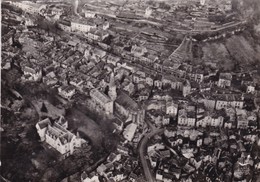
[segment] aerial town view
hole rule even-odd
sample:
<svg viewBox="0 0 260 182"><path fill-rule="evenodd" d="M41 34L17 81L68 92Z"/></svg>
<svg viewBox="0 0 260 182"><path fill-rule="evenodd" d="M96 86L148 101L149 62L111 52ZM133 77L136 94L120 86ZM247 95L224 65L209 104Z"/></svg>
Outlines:
<svg viewBox="0 0 260 182"><path fill-rule="evenodd" d="M1 77L0 172L0 181L7 182L260 182L260 0L27 0L1 0Z"/></svg>

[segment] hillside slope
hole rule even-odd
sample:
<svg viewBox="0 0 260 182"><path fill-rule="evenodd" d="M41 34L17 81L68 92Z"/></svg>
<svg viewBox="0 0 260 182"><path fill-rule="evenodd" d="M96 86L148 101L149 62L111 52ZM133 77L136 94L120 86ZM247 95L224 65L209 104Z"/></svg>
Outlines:
<svg viewBox="0 0 260 182"><path fill-rule="evenodd" d="M257 64L260 64L260 44L251 37L250 34L246 33L246 34L242 33L239 35L234 35L226 39L219 40L212 42L203 43L202 42L201 47L203 54L201 58L202 62L206 62L210 61L220 66L225 70L231 70L235 68L233 67L237 64L241 67L251 67Z"/></svg>

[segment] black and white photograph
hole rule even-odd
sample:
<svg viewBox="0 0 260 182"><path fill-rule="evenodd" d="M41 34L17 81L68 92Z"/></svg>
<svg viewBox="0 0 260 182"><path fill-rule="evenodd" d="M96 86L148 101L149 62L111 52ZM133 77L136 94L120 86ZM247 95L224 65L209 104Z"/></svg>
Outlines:
<svg viewBox="0 0 260 182"><path fill-rule="evenodd" d="M0 182L260 182L260 0L1 0L1 52L0 167Z"/></svg>

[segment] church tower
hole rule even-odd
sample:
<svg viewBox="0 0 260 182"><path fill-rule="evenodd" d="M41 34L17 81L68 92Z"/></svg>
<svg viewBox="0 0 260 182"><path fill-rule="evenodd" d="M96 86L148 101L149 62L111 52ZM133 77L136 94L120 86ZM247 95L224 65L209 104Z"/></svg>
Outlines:
<svg viewBox="0 0 260 182"><path fill-rule="evenodd" d="M111 100L115 101L117 97L116 87L115 82L114 74L112 71L110 78L109 89L108 94L111 99Z"/></svg>

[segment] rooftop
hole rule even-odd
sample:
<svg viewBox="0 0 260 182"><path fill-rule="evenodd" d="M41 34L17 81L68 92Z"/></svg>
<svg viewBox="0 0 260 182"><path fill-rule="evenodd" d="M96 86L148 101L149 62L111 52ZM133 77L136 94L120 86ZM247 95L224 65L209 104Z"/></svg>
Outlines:
<svg viewBox="0 0 260 182"><path fill-rule="evenodd" d="M92 89L90 92L90 96L95 97L95 99L97 99L104 103L112 102L111 101L111 99L103 93L101 92L97 89Z"/></svg>
<svg viewBox="0 0 260 182"><path fill-rule="evenodd" d="M127 94L123 91L119 91L118 94L118 96L115 102L121 105L127 109L132 110L137 110L139 107L137 103Z"/></svg>

